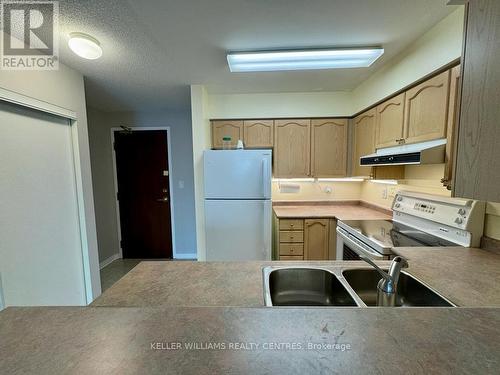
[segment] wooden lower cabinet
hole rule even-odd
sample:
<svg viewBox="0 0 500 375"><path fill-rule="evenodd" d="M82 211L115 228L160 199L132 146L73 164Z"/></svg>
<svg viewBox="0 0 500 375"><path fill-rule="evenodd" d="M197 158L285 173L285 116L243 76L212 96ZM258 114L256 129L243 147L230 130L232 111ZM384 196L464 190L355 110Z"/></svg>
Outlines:
<svg viewBox="0 0 500 375"><path fill-rule="evenodd" d="M276 239L274 242L277 249L273 252L275 260L335 260L336 256L336 219L304 219L300 218L288 219L281 219L275 218L275 232Z"/></svg>
<svg viewBox="0 0 500 375"><path fill-rule="evenodd" d="M329 219L305 219L304 236L304 257L308 260L323 260L328 259L329 245Z"/></svg>

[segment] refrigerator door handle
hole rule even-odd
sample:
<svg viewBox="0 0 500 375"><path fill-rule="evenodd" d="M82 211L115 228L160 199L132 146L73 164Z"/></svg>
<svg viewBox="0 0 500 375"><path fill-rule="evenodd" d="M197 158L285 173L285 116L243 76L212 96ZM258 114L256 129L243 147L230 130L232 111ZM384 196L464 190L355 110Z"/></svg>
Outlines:
<svg viewBox="0 0 500 375"><path fill-rule="evenodd" d="M265 260L271 260L271 250L270 248L272 240L271 239L272 235L271 231L272 227L271 218L271 200L267 200L263 202L264 215L263 226L263 251Z"/></svg>
<svg viewBox="0 0 500 375"><path fill-rule="evenodd" d="M264 198L270 199L271 197L269 174L269 162L267 158L263 158L265 159L262 159L262 174L263 194Z"/></svg>

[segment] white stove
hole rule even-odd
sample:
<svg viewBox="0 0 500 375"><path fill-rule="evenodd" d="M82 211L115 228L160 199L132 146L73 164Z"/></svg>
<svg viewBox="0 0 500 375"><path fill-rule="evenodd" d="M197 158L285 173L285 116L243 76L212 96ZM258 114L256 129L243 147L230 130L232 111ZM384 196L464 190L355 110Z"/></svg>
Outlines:
<svg viewBox="0 0 500 375"><path fill-rule="evenodd" d="M393 213L393 220L357 220L339 221L337 229L337 260L359 260L359 254L377 260L390 259L393 247L420 247L451 246L478 247L483 233L485 209L485 202L456 198L450 198L418 193L401 191L397 194L392 205Z"/></svg>

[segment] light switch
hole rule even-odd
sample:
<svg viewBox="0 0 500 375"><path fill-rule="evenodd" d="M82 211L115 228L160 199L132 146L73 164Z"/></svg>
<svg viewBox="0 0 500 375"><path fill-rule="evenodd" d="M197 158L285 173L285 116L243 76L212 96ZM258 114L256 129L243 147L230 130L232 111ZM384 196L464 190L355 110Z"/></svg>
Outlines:
<svg viewBox="0 0 500 375"><path fill-rule="evenodd" d="M179 180L178 185L179 189L184 189L184 182L183 180Z"/></svg>

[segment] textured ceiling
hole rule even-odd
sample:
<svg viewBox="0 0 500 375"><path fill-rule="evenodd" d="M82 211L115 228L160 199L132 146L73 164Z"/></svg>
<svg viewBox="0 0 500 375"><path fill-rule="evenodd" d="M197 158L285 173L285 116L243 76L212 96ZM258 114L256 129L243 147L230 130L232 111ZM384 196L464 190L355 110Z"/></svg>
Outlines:
<svg viewBox="0 0 500 375"><path fill-rule="evenodd" d="M181 109L190 106L189 84L205 84L210 93L282 92L351 90L392 57L455 9L446 5L447 0L246 0L142 0L138 1L116 0L64 0L60 2L61 61L85 74L88 104L106 111L126 110ZM370 68L321 71L256 73L230 73L225 58L226 50L336 46L352 46L382 45L387 52ZM74 55L67 47L67 35L73 31L86 32L99 39L104 51L103 57L96 61L86 61Z"/></svg>

